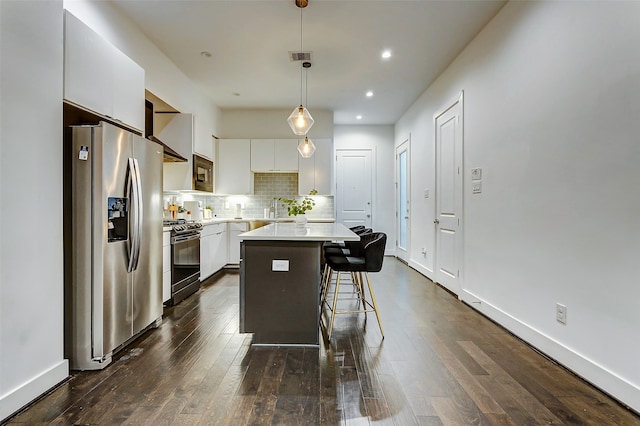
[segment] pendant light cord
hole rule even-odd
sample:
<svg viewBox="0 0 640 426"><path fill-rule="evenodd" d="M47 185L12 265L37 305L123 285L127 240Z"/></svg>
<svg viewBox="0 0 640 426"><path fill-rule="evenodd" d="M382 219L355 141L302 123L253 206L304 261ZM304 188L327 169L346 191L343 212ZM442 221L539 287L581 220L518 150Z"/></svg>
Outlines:
<svg viewBox="0 0 640 426"><path fill-rule="evenodd" d="M303 53L303 29L302 8L300 8L300 51L302 55ZM303 105L303 68L301 63L300 80L300 105Z"/></svg>

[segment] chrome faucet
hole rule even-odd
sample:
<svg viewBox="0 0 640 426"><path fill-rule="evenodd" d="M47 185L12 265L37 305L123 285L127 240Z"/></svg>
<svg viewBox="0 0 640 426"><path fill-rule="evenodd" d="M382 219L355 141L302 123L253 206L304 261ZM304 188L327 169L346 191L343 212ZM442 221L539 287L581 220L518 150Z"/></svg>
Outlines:
<svg viewBox="0 0 640 426"><path fill-rule="evenodd" d="M273 213L273 218L277 218L278 216L277 198L273 198L273 200L270 209L270 213ZM271 217L271 214L270 215Z"/></svg>

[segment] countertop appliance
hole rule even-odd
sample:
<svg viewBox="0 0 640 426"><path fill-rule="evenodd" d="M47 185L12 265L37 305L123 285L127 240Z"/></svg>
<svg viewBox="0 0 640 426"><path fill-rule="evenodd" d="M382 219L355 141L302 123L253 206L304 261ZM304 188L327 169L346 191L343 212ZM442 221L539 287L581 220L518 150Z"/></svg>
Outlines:
<svg viewBox="0 0 640 426"><path fill-rule="evenodd" d="M102 369L111 362L112 355L143 331L159 324L162 316L162 184L163 150L160 145L105 122L96 125L70 126L70 140L66 138L65 163L65 196L66 214L71 216L65 222L65 356L70 360L71 369L84 370Z"/></svg>
<svg viewBox="0 0 640 426"><path fill-rule="evenodd" d="M203 225L199 222L187 222L183 220L177 220L175 221L164 221L162 226L171 226L171 298L164 303L170 306L178 303L199 290L200 286L200 236Z"/></svg>

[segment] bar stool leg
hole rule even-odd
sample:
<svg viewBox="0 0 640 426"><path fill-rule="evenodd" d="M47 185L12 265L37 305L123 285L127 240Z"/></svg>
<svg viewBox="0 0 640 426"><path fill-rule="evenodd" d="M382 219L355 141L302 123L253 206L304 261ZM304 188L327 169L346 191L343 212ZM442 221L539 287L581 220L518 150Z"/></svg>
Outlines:
<svg viewBox="0 0 640 426"><path fill-rule="evenodd" d="M341 273L338 270L337 275L336 284L333 304L330 321L328 333L328 337L330 341L332 333L337 306L338 297L340 282Z"/></svg>
<svg viewBox="0 0 640 426"><path fill-rule="evenodd" d="M361 297L361 298L363 309L366 309L367 304L366 300L366 296L364 284L364 280L362 278L362 272L358 272L358 287Z"/></svg>
<svg viewBox="0 0 640 426"><path fill-rule="evenodd" d="M332 269L328 267L328 272L324 281L323 282L323 294L320 306L323 307L326 302L326 301L328 294L333 271Z"/></svg>
<svg viewBox="0 0 640 426"><path fill-rule="evenodd" d="M321 275L320 298L320 306L322 306L322 302L324 298L325 290L326 292L325 285L326 277L327 275L329 266L325 263L322 274Z"/></svg>
<svg viewBox="0 0 640 426"><path fill-rule="evenodd" d="M378 309L374 293L369 277L368 272L365 272L365 274L371 297L374 309L380 329L383 339L384 337L384 333L380 318Z"/></svg>

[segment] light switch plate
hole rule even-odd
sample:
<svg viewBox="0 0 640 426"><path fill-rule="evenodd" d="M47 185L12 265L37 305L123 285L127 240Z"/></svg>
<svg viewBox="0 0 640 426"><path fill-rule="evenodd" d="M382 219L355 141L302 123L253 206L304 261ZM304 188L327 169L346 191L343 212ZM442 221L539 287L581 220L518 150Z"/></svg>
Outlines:
<svg viewBox="0 0 640 426"><path fill-rule="evenodd" d="M471 176L472 180L478 180L482 179L482 169L480 168L472 168L471 171Z"/></svg>
<svg viewBox="0 0 640 426"><path fill-rule="evenodd" d="M478 182L480 181L476 182L473 182L472 185L472 193L474 194L478 194L482 192L482 182Z"/></svg>
<svg viewBox="0 0 640 426"><path fill-rule="evenodd" d="M424 189L424 198L429 198L429 189Z"/></svg>
<svg viewBox="0 0 640 426"><path fill-rule="evenodd" d="M272 271L283 271L285 272L289 271L289 260L272 260Z"/></svg>

